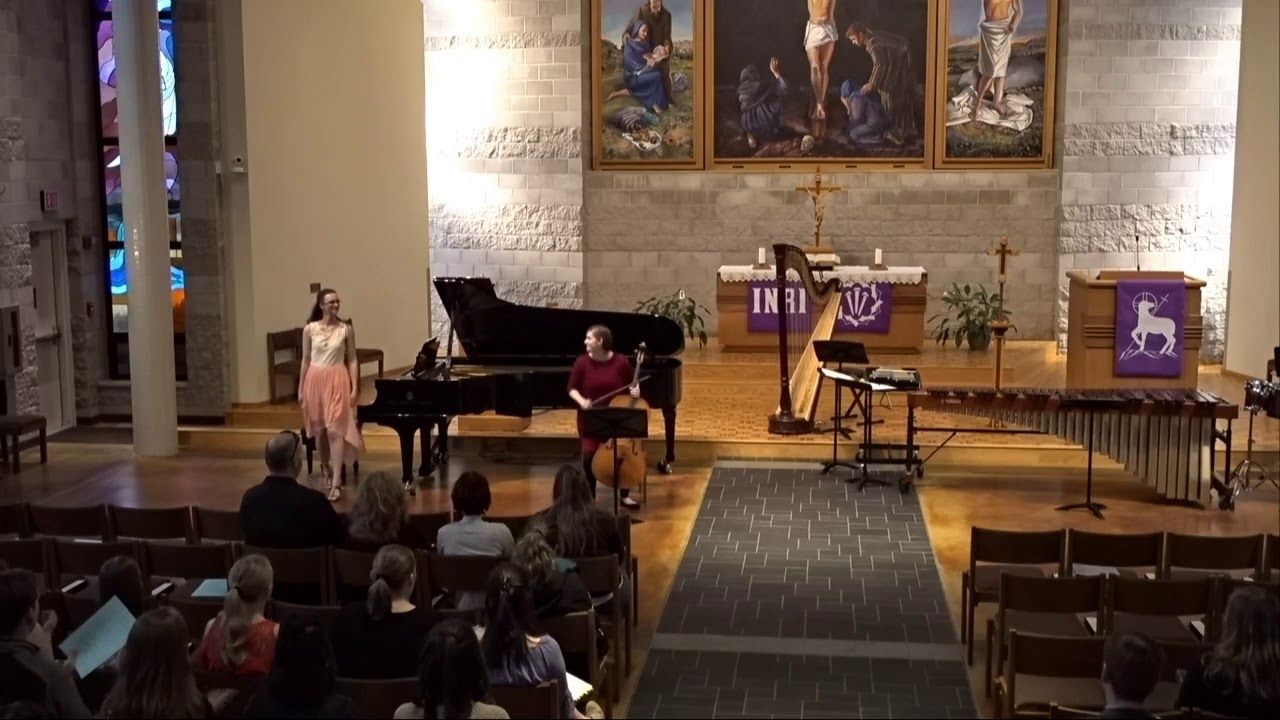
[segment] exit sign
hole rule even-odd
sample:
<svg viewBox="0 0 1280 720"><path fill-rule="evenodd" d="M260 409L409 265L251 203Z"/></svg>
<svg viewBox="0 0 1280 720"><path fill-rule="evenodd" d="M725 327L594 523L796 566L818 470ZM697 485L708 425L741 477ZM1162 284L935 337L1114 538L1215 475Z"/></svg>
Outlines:
<svg viewBox="0 0 1280 720"><path fill-rule="evenodd" d="M55 191L49 191L41 190L40 195L41 210L47 212L56 211L58 208L58 193Z"/></svg>

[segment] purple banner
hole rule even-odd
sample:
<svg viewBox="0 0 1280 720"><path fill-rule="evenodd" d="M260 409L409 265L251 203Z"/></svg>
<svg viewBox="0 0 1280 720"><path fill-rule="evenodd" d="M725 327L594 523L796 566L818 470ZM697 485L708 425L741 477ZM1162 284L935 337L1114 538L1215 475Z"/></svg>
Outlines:
<svg viewBox="0 0 1280 720"><path fill-rule="evenodd" d="M788 328L794 330L812 327L811 303L799 281L789 282L784 298L779 303L775 281L749 281L747 332L777 332L777 315L779 308L788 313ZM834 330L838 332L850 332L884 334L889 332L892 303L892 283L855 283L844 286Z"/></svg>
<svg viewBox="0 0 1280 720"><path fill-rule="evenodd" d="M1115 375L1127 377L1180 377L1183 369L1184 331L1186 316L1185 283L1179 280L1118 280L1116 296L1116 358Z"/></svg>

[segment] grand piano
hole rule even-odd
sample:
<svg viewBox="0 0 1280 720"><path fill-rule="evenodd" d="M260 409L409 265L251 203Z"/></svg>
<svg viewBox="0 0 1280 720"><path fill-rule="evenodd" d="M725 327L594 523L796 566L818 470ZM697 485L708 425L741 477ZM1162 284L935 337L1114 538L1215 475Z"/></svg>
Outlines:
<svg viewBox="0 0 1280 720"><path fill-rule="evenodd" d="M634 313L531 307L499 299L490 278L439 277L433 281L464 355L401 376L375 379L376 399L357 408L357 422L379 424L395 430L400 438L403 480L411 490L413 485L414 433L420 433L422 461L417 473L421 477L430 476L435 464L448 460L448 427L453 417L490 411L506 416L531 417L534 409L577 408L567 393L569 374L576 358L585 352L583 341L587 328L598 323L609 327L614 336L614 351L634 359L639 343L646 343L647 355L641 369L641 397L664 417L665 456L656 469L669 474L674 460L676 409L682 394L682 363L676 356L684 349L684 335L679 325L666 317ZM433 445L430 439L433 427L438 435Z"/></svg>

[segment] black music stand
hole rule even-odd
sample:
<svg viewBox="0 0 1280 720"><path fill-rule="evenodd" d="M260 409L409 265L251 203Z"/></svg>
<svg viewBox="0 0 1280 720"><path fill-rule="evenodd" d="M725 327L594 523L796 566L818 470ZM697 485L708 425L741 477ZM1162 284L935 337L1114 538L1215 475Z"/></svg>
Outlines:
<svg viewBox="0 0 1280 720"><path fill-rule="evenodd" d="M1075 509L1086 509L1099 519L1105 519L1101 511L1107 509L1106 505L1092 501L1092 486L1094 423L1095 412L1089 410L1088 415L1086 442L1087 472L1086 498L1084 502L1064 505L1054 508L1059 511L1067 511Z"/></svg>
<svg viewBox="0 0 1280 720"><path fill-rule="evenodd" d="M583 437L600 441L602 443L612 439L642 439L648 437L648 423L649 415L646 408L611 407L607 406L586 409L583 414ZM613 496L613 505L615 518L619 513L619 499L621 491L615 475L615 484ZM613 465L616 471L618 464L616 442L613 451Z"/></svg>
<svg viewBox="0 0 1280 720"><path fill-rule="evenodd" d="M815 358L824 366L828 363L836 363L838 371L844 372L844 364L869 365L870 361L863 344L858 342L839 340L814 341ZM837 384L837 393L835 412L831 419L835 424L831 432L841 433L847 439L852 439L849 431L840 428L840 420L855 417L853 411L858 405L856 396L844 413L840 414L838 394L839 387ZM819 387L816 392L815 406L819 397L825 376L819 375Z"/></svg>
<svg viewBox="0 0 1280 720"><path fill-rule="evenodd" d="M868 483L885 486L892 484L872 476L868 463L873 446L872 437L872 419L870 415L870 401L872 384L864 380L824 368L820 368L820 375L831 379L835 383L837 396L836 402L838 407L841 389L845 386L853 387L857 398L861 399L860 409L864 416L863 435L856 459L861 461L855 464L838 460L838 439L841 432L839 427L840 415L835 416L836 428L833 434L833 455L832 460L823 464L823 475L835 467L846 467L854 472L854 476L848 479L851 483L854 477L860 478L857 489L860 493Z"/></svg>

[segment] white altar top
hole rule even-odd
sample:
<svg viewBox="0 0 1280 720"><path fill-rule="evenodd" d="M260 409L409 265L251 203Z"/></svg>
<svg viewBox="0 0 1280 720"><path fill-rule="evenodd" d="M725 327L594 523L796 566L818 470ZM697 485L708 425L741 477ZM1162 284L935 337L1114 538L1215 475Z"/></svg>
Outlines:
<svg viewBox="0 0 1280 720"><path fill-rule="evenodd" d="M867 266L841 266L828 271L818 271L814 273L822 279L837 278L846 283L859 282L863 283L918 284L926 274L924 267L889 267L885 270L874 270ZM725 265L718 268L719 279L724 282L733 283L776 279L776 272L772 267L768 269L755 269L750 265L731 266ZM799 281L799 275L793 270L788 270L788 277Z"/></svg>

